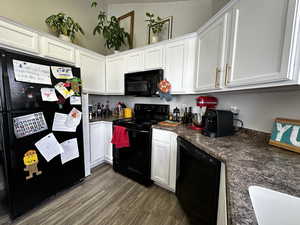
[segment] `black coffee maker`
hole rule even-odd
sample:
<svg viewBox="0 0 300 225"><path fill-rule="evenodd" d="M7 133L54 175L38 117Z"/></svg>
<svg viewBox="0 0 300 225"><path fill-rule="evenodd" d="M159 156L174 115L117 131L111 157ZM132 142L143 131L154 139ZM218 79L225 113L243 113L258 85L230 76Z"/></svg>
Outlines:
<svg viewBox="0 0 300 225"><path fill-rule="evenodd" d="M202 130L202 134L206 136L213 137L217 137L230 136L234 134L233 115L232 111L220 110L212 109L208 109L204 117L204 129Z"/></svg>

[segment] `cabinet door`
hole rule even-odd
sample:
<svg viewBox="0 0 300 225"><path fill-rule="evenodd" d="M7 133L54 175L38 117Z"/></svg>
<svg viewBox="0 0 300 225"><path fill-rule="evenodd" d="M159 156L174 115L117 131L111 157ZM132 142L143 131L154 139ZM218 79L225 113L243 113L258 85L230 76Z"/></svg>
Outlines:
<svg viewBox="0 0 300 225"><path fill-rule="evenodd" d="M179 41L167 44L166 46L165 53L165 72L164 77L171 83L172 87L172 93L175 94L183 93L184 91L183 82L185 71L185 53L186 55L185 41L183 40L184 41Z"/></svg>
<svg viewBox="0 0 300 225"><path fill-rule="evenodd" d="M93 55L83 51L78 51L77 53L78 65L81 69L81 75L83 88L83 92L91 94L104 94L105 92L105 58L100 56Z"/></svg>
<svg viewBox="0 0 300 225"><path fill-rule="evenodd" d="M233 30L231 40L229 63L227 69L227 77L226 81L227 86L236 86L267 83L292 79L288 74L289 49L291 41L291 30L295 7L295 0L252 0L250 1L240 1L233 7Z"/></svg>
<svg viewBox="0 0 300 225"><path fill-rule="evenodd" d="M73 64L75 64L75 50L73 46L65 44L65 43L47 38L46 37L42 37L41 43L42 53L45 56L56 60L65 62Z"/></svg>
<svg viewBox="0 0 300 225"><path fill-rule="evenodd" d="M134 72L143 71L144 69L144 63L143 56L143 52L140 51L138 52L131 53L126 56L127 71L125 72Z"/></svg>
<svg viewBox="0 0 300 225"><path fill-rule="evenodd" d="M90 124L90 141L91 161L91 168L92 168L100 164L104 161L104 152L105 154L104 147L104 127L102 123L93 123L95 124Z"/></svg>
<svg viewBox="0 0 300 225"><path fill-rule="evenodd" d="M6 22L4 21L0 21L0 44L2 44L6 46L23 50L35 53L39 53L38 42L38 34L34 32L25 29Z"/></svg>
<svg viewBox="0 0 300 225"><path fill-rule="evenodd" d="M153 140L152 147L152 159L151 176L153 180L159 182L159 183L164 185L169 186L170 166L170 143L168 142L163 142L155 140Z"/></svg>
<svg viewBox="0 0 300 225"><path fill-rule="evenodd" d="M110 122L104 122L105 132L105 159L108 163L112 164L113 160L113 155L112 150L113 152L113 147L111 143L112 138L112 134L113 130L112 131L113 124Z"/></svg>
<svg viewBox="0 0 300 225"><path fill-rule="evenodd" d="M117 56L115 57L107 58L106 65L106 70L107 74L106 79L106 93L111 94L119 95L123 95L124 93L124 84L125 64L125 57L123 56Z"/></svg>
<svg viewBox="0 0 300 225"><path fill-rule="evenodd" d="M227 36L229 15L227 12L222 18L218 20L200 34L198 38L198 51L197 64L196 87L195 87L196 91L208 90L212 90L220 88L220 83L225 66L225 62L227 42Z"/></svg>
<svg viewBox="0 0 300 225"><path fill-rule="evenodd" d="M146 49L144 53L145 70L147 70L158 69L163 68L163 46L157 46L159 47L154 47Z"/></svg>

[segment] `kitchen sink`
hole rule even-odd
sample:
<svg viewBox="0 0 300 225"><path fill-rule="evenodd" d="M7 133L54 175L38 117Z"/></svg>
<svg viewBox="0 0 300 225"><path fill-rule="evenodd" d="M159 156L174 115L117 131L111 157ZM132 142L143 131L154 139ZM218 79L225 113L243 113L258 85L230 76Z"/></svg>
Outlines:
<svg viewBox="0 0 300 225"><path fill-rule="evenodd" d="M300 225L300 198L296 197L269 189L257 186L250 186L249 189L250 196L255 213L257 219L258 225Z"/></svg>

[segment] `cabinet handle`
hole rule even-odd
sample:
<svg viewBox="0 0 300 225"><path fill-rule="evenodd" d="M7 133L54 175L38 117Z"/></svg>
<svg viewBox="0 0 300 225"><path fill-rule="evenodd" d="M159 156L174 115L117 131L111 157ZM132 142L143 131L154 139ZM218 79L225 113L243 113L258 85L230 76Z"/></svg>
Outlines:
<svg viewBox="0 0 300 225"><path fill-rule="evenodd" d="M227 86L228 82L228 78L231 68L232 67L228 64L226 64L226 68L225 79L225 86Z"/></svg>
<svg viewBox="0 0 300 225"><path fill-rule="evenodd" d="M219 86L219 81L218 83L219 79L219 75L221 71L217 66L216 70L216 74L215 83L215 88L218 88Z"/></svg>

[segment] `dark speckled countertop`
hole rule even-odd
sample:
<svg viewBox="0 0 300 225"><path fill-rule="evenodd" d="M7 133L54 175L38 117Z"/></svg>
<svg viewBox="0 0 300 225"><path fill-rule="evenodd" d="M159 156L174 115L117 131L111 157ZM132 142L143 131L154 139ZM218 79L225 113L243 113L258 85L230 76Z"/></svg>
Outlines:
<svg viewBox="0 0 300 225"><path fill-rule="evenodd" d="M247 130L245 129L230 137L212 138L206 137L201 134L182 125L176 128L172 128L163 126L156 125L152 127L175 132L182 137L207 153L224 162L226 166L227 207L228 213L228 224L233 225L257 225L257 223L247 187L252 185L256 185L272 189L281 192L300 197L300 154L295 153L281 149L268 145L268 134Z"/></svg>

